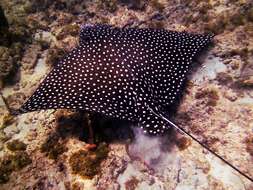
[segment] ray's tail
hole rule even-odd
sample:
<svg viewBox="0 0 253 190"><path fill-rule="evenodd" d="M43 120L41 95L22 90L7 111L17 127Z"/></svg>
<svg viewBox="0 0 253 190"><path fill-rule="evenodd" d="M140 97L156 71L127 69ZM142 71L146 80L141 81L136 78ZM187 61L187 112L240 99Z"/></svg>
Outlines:
<svg viewBox="0 0 253 190"><path fill-rule="evenodd" d="M209 148L209 147L200 141L199 140L184 129L175 124L171 121L162 115L157 113L153 110L150 108L149 108L153 114L154 114L158 117L165 121L171 126L181 133L182 133L194 140L196 142L212 154L217 157L226 164L243 176L252 182L253 182L253 177L252 177L248 175L242 171L237 167L232 164L217 153Z"/></svg>

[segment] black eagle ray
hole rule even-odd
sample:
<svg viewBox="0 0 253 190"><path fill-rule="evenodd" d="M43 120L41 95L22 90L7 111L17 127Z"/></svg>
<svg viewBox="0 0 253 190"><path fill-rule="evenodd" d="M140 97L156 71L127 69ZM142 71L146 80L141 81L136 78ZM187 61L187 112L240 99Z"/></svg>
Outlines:
<svg viewBox="0 0 253 190"><path fill-rule="evenodd" d="M61 108L85 110L100 113L107 116L127 120L135 123L139 123L144 132L154 135L163 133L171 127L160 118L153 114L149 108L162 112L173 104L176 98L182 93L184 81L192 63L193 58L211 42L212 35L199 35L182 32L167 31L163 29L156 29L118 28L106 25L84 25L81 30L80 35L80 45L71 52L61 61L52 70L34 93L21 107L16 113L22 113L45 109L54 109Z"/></svg>

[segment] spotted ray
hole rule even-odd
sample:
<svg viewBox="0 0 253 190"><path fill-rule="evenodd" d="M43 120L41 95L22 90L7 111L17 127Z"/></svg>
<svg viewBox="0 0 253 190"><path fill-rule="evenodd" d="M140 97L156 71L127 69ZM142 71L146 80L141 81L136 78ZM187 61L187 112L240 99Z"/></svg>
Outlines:
<svg viewBox="0 0 253 190"><path fill-rule="evenodd" d="M22 113L38 110L62 108L84 110L100 113L109 116L134 122L139 124L145 133L154 134L152 135L163 133L170 127L165 121L155 115L152 110L159 112L171 106L182 92L183 83L186 79L186 75L190 68L193 58L210 43L212 39L212 35L199 35L182 32L169 31L162 29L156 29L118 28L106 25L84 25L80 33L80 45L71 52L61 61L57 64L40 85L33 95L25 102L17 112Z"/></svg>

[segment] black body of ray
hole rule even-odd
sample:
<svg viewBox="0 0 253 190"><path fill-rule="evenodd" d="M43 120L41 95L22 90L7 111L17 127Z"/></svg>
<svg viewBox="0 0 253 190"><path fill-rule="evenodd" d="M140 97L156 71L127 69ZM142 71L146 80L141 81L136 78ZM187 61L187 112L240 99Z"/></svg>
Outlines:
<svg viewBox="0 0 253 190"><path fill-rule="evenodd" d="M22 113L45 109L54 109L61 108L85 110L100 113L107 116L127 120L132 122L139 123L144 132L154 135L164 133L170 126L165 122L151 112L148 108L152 108L158 112L172 105L177 97L182 93L182 87L193 60L193 58L211 42L213 35L207 35L191 34L184 32L169 31L162 29L156 29L118 28L106 25L84 25L80 33L80 45L71 52L61 61L52 70L34 93L15 113Z"/></svg>

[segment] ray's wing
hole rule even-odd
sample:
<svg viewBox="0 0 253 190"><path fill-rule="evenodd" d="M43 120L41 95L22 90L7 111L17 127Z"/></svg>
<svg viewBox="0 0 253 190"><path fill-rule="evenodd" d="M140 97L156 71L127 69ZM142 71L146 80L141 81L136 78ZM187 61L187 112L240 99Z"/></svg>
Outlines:
<svg viewBox="0 0 253 190"><path fill-rule="evenodd" d="M46 77L33 94L20 108L17 112L22 113L29 112L39 110L57 108L69 108L77 101L82 99L71 100L71 95L74 94L75 96L77 90L81 89L81 81L85 80L85 76L78 78L75 70L78 70L78 66L82 63L77 58L78 52L80 52L80 48L76 48L66 56L63 60L58 63Z"/></svg>
<svg viewBox="0 0 253 190"><path fill-rule="evenodd" d="M91 68L92 63L93 55L95 54L97 42L100 40L96 39L100 36L101 32L105 26L92 27L88 25L83 27L80 33L80 46L76 48L62 59L46 77L33 94L19 109L14 112L18 114L28 112L39 110L57 108L65 108L80 109L84 109L89 107L87 100L91 97L93 97L93 94L88 94L92 87L94 82L91 72L93 72L94 68Z"/></svg>
<svg viewBox="0 0 253 190"><path fill-rule="evenodd" d="M163 111L172 106L176 99L182 94L184 81L186 80L186 77L194 58L211 42L213 35L197 35L185 33L167 31L163 30L156 31L152 30L146 42L145 42L148 54L146 69L142 73L139 82L139 91L137 99L141 99L138 106L139 112L140 122L145 132L154 135L164 132L171 127L147 108L150 107L158 112L163 114Z"/></svg>
<svg viewBox="0 0 253 190"><path fill-rule="evenodd" d="M175 100L182 94L183 90L184 83L187 77L187 75L190 69L194 59L206 46L210 44L213 36L211 35L197 35L185 33L177 33L175 38L174 38L173 42L169 41L165 41L164 45L168 47L169 46L168 50L163 51L165 57L157 61L161 63L160 66L164 64L164 70L158 71L155 76L156 76L153 82L159 81L159 85L156 85L155 92L155 98L158 103L159 108L161 106L167 107L174 103Z"/></svg>
<svg viewBox="0 0 253 190"><path fill-rule="evenodd" d="M143 83L142 87L147 89L143 91L153 97L151 103L158 107L163 106L168 106L172 104L182 91L183 85L194 58L211 42L213 35L198 35L190 34L183 32L176 32L161 30L155 30L151 32L151 33L145 43L148 55L147 59L146 69L142 72L141 83Z"/></svg>
<svg viewBox="0 0 253 190"><path fill-rule="evenodd" d="M111 29L111 26L99 25L97 26L87 26L82 29L80 36L80 46L76 48L69 54L54 68L40 85L33 95L24 103L18 111L19 113L23 113L37 110L62 108L73 109L77 109L97 112L111 116L126 119L131 118L133 114L133 94L131 93L132 75L127 68L129 65L124 62L126 56L124 48L125 44L121 42L121 33L119 28Z"/></svg>

